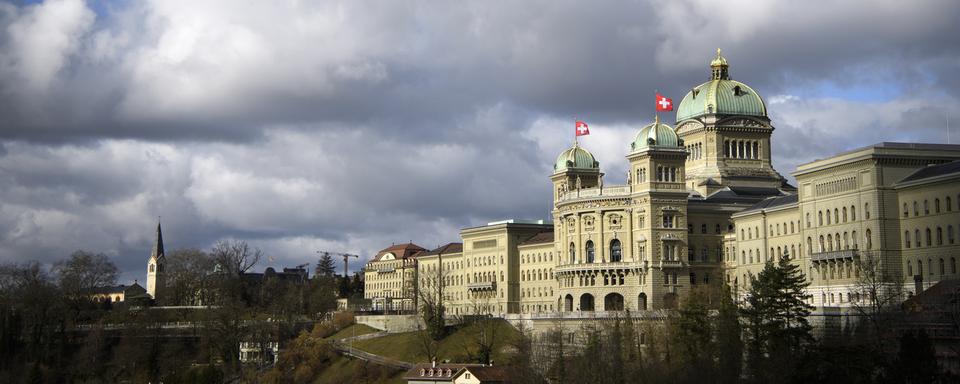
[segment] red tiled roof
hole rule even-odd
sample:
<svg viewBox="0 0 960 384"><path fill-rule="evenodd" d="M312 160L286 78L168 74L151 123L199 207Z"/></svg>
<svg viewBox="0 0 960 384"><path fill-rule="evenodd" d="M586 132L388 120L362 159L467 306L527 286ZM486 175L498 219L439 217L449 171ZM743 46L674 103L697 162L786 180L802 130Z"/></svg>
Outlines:
<svg viewBox="0 0 960 384"><path fill-rule="evenodd" d="M411 243L406 243L402 244L393 245L378 252L376 256L374 257L374 261L378 261L384 255L388 253L392 253L399 259L405 259L414 255L419 252L426 251L426 249L415 244Z"/></svg>
<svg viewBox="0 0 960 384"><path fill-rule="evenodd" d="M510 368L505 366L480 366L478 367L467 367L466 370L471 373L482 383L510 383L511 381Z"/></svg>

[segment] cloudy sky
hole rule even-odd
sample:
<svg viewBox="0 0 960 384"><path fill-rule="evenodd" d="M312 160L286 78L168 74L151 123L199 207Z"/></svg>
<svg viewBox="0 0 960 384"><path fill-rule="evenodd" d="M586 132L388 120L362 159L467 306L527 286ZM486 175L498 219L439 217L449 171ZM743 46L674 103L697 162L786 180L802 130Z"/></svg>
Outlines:
<svg viewBox="0 0 960 384"><path fill-rule="evenodd" d="M548 218L550 205L549 175L555 156L572 142L573 117L589 122L592 134L581 142L596 154L611 183L622 182L630 136L653 117L653 90L678 99L689 89L709 78L708 62L720 46L731 64L731 77L750 84L766 98L774 126L774 166L787 176L799 163L879 141L947 142L947 120L960 127L960 1L872 1L868 3L805 1L615 1L591 3L552 0L516 2L406 1L72 0L0 1L0 262L55 261L79 248L109 254L123 271L122 282L143 279L157 217L162 216L167 248L208 248L219 239L243 239L263 249L277 267L315 261L317 250L353 252L366 258L387 245L411 240L427 248L458 239L458 229L506 218ZM954 129L951 142L960 142L960 129Z"/></svg>

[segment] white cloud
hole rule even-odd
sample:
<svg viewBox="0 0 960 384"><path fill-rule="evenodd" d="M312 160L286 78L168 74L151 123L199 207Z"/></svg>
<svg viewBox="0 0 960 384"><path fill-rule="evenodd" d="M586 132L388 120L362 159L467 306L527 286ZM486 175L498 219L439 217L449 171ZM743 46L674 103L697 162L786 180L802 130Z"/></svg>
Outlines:
<svg viewBox="0 0 960 384"><path fill-rule="evenodd" d="M82 37L92 26L95 19L94 13L87 8L83 0L51 0L24 9L14 22L6 27L13 44L12 50L0 55L0 60L4 67L11 68L23 80L23 86L32 92L46 92L71 56L80 48Z"/></svg>

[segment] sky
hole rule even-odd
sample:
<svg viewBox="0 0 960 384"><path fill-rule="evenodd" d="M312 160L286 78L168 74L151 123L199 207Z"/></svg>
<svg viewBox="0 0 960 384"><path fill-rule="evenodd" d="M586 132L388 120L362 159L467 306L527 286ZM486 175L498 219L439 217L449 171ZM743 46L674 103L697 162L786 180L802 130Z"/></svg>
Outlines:
<svg viewBox="0 0 960 384"><path fill-rule="evenodd" d="M244 240L269 255L257 268L315 263L318 250L355 253L364 261L392 243L413 242L429 249L458 239L459 229L504 219L550 219L551 189L548 177L556 156L573 142L574 118L588 122L592 132L580 142L597 156L610 184L623 183L631 135L653 119L655 90L678 101L691 88L709 79L709 63L719 46L730 63L730 78L747 83L764 97L773 123L773 166L786 177L800 164L880 141L960 142L960 108L960 1L710 1L706 0L577 2L573 1L403 1L82 0L0 1L0 262L56 262L78 249L108 254L121 270L120 283L143 279L157 221L162 220L166 248L210 248L217 240Z"/></svg>

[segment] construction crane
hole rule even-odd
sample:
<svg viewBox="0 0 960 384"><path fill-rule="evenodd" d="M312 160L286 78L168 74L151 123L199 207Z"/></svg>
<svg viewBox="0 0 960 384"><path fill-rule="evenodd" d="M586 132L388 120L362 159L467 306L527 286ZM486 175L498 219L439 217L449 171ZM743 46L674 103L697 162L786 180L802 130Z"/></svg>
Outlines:
<svg viewBox="0 0 960 384"><path fill-rule="evenodd" d="M343 258L344 262L344 278L348 278L348 262L349 258L359 258L359 256L354 254L343 253L337 252L322 251L318 251L318 253L326 255L339 256Z"/></svg>

